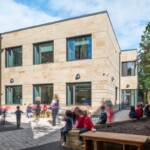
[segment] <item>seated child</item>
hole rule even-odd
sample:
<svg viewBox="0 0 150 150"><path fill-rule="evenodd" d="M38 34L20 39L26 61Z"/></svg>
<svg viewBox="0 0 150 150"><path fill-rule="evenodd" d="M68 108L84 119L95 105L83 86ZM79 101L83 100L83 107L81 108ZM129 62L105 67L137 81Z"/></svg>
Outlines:
<svg viewBox="0 0 150 150"><path fill-rule="evenodd" d="M147 104L145 107L144 111L144 115L148 117L150 116L150 105Z"/></svg>
<svg viewBox="0 0 150 150"><path fill-rule="evenodd" d="M81 139L80 134L90 131L95 131L94 126L90 117L89 118L89 113L86 109L84 112L84 126L81 130L80 128L79 135L79 140L77 144L80 145L83 143L82 141L82 137Z"/></svg>
<svg viewBox="0 0 150 150"><path fill-rule="evenodd" d="M135 120L136 120L137 116L136 117L135 107L133 106L131 106L129 114L129 118Z"/></svg>
<svg viewBox="0 0 150 150"><path fill-rule="evenodd" d="M76 124L75 128L83 128L84 126L84 121L85 117L83 115L83 111L82 110L78 110L77 115L78 115L77 122L77 126Z"/></svg>
<svg viewBox="0 0 150 150"><path fill-rule="evenodd" d="M69 130L71 130L73 125L72 112L69 110L67 110L65 114L65 116L63 120L66 122L65 127L61 129L61 138L63 138L63 142L62 145L63 147L66 143L66 134L67 134Z"/></svg>
<svg viewBox="0 0 150 150"><path fill-rule="evenodd" d="M140 104L137 104L137 107L135 111L136 113L137 119L141 119L139 118L141 117L143 112L142 112Z"/></svg>
<svg viewBox="0 0 150 150"><path fill-rule="evenodd" d="M107 113L105 111L105 106L101 106L100 110L101 108L101 112L99 120L97 123L98 124L106 124L107 118Z"/></svg>
<svg viewBox="0 0 150 150"><path fill-rule="evenodd" d="M73 124L75 125L77 123L78 119L78 115L77 115L79 110L81 109L79 107L75 107L72 113L73 115Z"/></svg>

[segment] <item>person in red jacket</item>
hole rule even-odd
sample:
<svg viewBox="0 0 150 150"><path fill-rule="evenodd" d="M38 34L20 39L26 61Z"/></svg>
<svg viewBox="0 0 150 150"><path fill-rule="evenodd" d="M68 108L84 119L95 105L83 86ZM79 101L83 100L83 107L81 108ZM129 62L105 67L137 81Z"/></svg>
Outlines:
<svg viewBox="0 0 150 150"><path fill-rule="evenodd" d="M82 110L78 110L77 114L78 118L77 119L77 123L76 128L80 128L79 129L84 127L84 123L85 117L83 115L83 111Z"/></svg>
<svg viewBox="0 0 150 150"><path fill-rule="evenodd" d="M79 135L79 142L78 140L77 145L81 145L83 142L82 141L82 137L81 139L80 134L90 131L94 130L92 131L96 130L94 128L94 126L90 117L89 118L89 113L86 109L84 112L84 126L81 130L80 128Z"/></svg>
<svg viewBox="0 0 150 150"><path fill-rule="evenodd" d="M137 104L137 107L135 111L136 113L137 119L141 119L140 118L143 114L141 113L143 113L141 109L140 104Z"/></svg>

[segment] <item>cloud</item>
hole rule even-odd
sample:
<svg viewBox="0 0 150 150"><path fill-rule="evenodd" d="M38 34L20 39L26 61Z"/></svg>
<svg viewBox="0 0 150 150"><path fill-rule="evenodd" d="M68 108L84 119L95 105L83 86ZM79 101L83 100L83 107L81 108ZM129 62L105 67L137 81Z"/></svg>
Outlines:
<svg viewBox="0 0 150 150"><path fill-rule="evenodd" d="M121 47L123 49L135 48L136 47L138 48L140 40L141 35L145 27L147 22L150 21L150 1L148 0L127 0L129 1L121 0L85 0L87 1L79 0L72 1L68 0L61 0L58 4L56 0L49 0L49 5L50 5L54 6L52 7L53 11L58 11L63 18L66 14L71 17L74 16L100 11L106 10L108 11L118 39Z"/></svg>
<svg viewBox="0 0 150 150"><path fill-rule="evenodd" d="M6 1L1 1L0 6L0 23L1 21L0 29L0 33L13 30L22 28L31 26L45 23L53 21L60 19L57 17L52 16L45 13L36 9L32 8L29 7L20 3L18 3L13 0L4 0Z"/></svg>
<svg viewBox="0 0 150 150"><path fill-rule="evenodd" d="M109 14L117 36L117 38L120 44L121 49L139 48L139 43L141 39L141 35L148 21L150 21L150 0L127 0L129 1L121 0L73 0L75 1L69 0L31 0L6 0L1 2L0 7L0 23L1 21L0 29L0 33L3 32L21 28L45 23L57 20L60 20L60 18L67 18L81 15L100 11L107 10Z"/></svg>

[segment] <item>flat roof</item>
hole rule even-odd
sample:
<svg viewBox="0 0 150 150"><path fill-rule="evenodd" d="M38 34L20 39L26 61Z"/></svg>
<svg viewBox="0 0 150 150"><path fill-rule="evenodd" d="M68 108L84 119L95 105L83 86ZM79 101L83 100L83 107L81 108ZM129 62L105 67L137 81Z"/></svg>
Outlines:
<svg viewBox="0 0 150 150"><path fill-rule="evenodd" d="M121 50L121 52L133 51L137 51L137 48L133 49L129 49Z"/></svg>

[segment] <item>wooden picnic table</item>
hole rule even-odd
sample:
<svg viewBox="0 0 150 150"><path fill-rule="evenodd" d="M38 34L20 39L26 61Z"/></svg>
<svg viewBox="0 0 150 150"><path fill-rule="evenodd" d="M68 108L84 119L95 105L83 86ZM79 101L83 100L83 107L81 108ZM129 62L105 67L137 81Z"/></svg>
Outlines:
<svg viewBox="0 0 150 150"><path fill-rule="evenodd" d="M83 138L85 146L84 147L85 150L102 150L104 149L103 144L105 142L113 143L114 145L114 143L122 145L122 150L127 150L129 146L136 146L137 148L137 150L141 150L143 144L147 141L148 137L148 136L139 135L125 134L116 133L100 132L94 132L90 131L88 132L80 135L83 137Z"/></svg>

